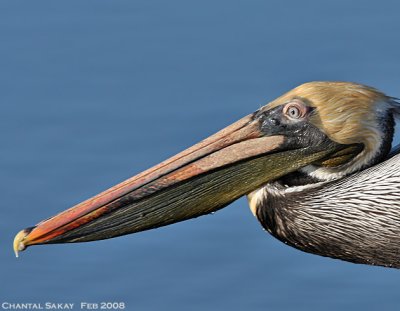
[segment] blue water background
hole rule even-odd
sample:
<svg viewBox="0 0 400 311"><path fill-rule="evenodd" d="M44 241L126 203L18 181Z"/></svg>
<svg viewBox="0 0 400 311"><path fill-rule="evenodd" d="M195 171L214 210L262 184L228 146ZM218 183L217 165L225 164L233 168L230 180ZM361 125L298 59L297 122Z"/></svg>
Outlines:
<svg viewBox="0 0 400 311"><path fill-rule="evenodd" d="M313 80L336 80L355 81L377 87L389 95L400 97L400 1L178 1L108 1L0 1L0 176L1 206L0 229L0 302L84 302L123 301L133 310L396 310L400 308L400 274L398 270L352 264L303 253L279 242L264 232L251 214L244 198L215 214L155 230L94 243L32 247L17 260L12 251L12 241L16 232L75 204L133 175L186 148L256 109L298 84Z"/></svg>

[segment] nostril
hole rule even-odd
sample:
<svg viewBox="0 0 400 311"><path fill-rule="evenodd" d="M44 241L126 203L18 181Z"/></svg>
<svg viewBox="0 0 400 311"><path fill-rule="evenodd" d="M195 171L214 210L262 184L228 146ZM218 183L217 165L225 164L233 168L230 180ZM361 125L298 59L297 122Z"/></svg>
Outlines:
<svg viewBox="0 0 400 311"><path fill-rule="evenodd" d="M270 121L272 125L276 126L280 125L280 123L278 119L272 118Z"/></svg>
<svg viewBox="0 0 400 311"><path fill-rule="evenodd" d="M262 125L264 128L268 128L272 126L277 126L281 125L281 122L277 119L273 118L269 118L263 121Z"/></svg>
<svg viewBox="0 0 400 311"><path fill-rule="evenodd" d="M281 124L280 120L276 118L267 118L269 119L265 119L262 123L262 127L265 128L269 128L274 127L282 125Z"/></svg>

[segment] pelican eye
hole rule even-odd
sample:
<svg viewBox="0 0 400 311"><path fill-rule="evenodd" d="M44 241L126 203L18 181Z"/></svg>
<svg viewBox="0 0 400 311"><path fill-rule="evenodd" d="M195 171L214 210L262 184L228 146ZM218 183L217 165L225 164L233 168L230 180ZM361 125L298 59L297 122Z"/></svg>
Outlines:
<svg viewBox="0 0 400 311"><path fill-rule="evenodd" d="M307 112L307 107L301 102L297 100L293 100L285 105L283 109L283 113L287 116L292 119L299 119L305 117L305 116Z"/></svg>
<svg viewBox="0 0 400 311"><path fill-rule="evenodd" d="M296 119L300 117L300 111L297 107L293 106L288 108L287 113L290 117L295 118L296 118Z"/></svg>

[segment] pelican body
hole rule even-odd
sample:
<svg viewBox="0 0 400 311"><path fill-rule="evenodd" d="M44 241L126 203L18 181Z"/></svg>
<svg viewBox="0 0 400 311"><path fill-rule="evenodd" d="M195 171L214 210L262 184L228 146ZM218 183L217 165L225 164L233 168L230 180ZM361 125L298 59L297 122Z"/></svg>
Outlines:
<svg viewBox="0 0 400 311"><path fill-rule="evenodd" d="M400 268L400 207L399 198L400 164L399 151L390 153L396 116L399 112L399 105L394 99L371 87L349 82L308 82L292 90L205 140L154 167L115 186L94 197L18 233L13 244L16 254L29 246L40 244L83 242L105 239L155 228L213 212L247 194L251 211L270 234L287 244L307 252L352 262Z"/></svg>
<svg viewBox="0 0 400 311"><path fill-rule="evenodd" d="M317 183L311 187L294 189L283 187L277 183L264 188L262 192L257 192L255 197L250 195L250 204L255 206L255 215L266 230L274 236L287 244L306 252L340 259L352 262L400 268L400 154L397 154L382 163L342 179L324 183Z"/></svg>

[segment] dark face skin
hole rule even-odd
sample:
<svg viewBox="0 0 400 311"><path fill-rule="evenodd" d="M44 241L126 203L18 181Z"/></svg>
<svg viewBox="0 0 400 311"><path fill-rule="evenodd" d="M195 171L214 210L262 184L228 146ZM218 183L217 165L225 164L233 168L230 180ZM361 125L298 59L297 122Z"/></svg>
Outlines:
<svg viewBox="0 0 400 311"><path fill-rule="evenodd" d="M316 127L309 122L310 116L315 113L315 108L306 105L299 99L293 99L287 103L265 111L261 110L255 113L255 118L259 118L261 125L261 131L267 136L278 135L285 134L287 141L287 146L295 148L299 148L318 145L330 139Z"/></svg>

